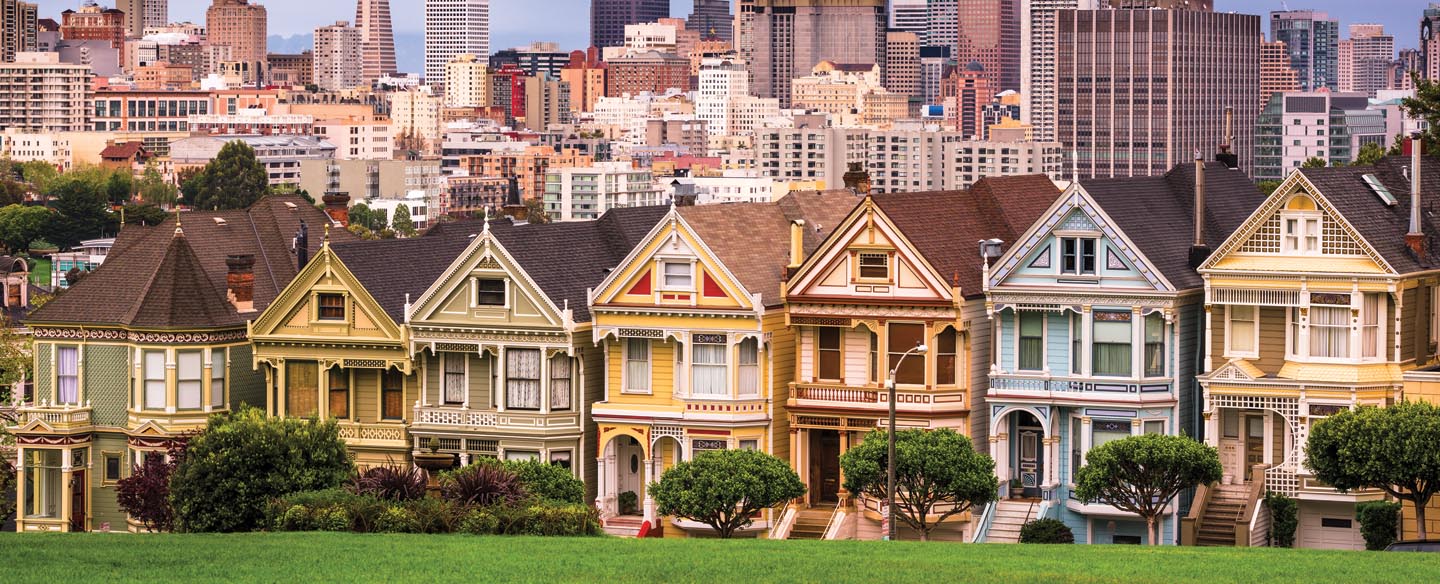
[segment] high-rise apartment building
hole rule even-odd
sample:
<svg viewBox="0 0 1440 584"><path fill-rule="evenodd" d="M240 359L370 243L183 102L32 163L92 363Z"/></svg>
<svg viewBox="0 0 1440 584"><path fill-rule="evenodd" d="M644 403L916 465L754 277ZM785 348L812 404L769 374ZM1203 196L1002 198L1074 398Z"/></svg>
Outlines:
<svg viewBox="0 0 1440 584"><path fill-rule="evenodd" d="M659 94L671 89L690 91L690 62L688 58L682 58L673 54L654 51L647 51L629 54L607 61L607 95L614 97L629 95L637 95L643 92Z"/></svg>
<svg viewBox="0 0 1440 584"><path fill-rule="evenodd" d="M116 8L124 12L124 24L127 36L134 38L143 37L145 28L153 28L162 27L168 24L168 0L117 0Z"/></svg>
<svg viewBox="0 0 1440 584"><path fill-rule="evenodd" d="M1339 82L1338 61L1339 23L1324 12L1310 10L1272 11L1270 17L1271 39L1285 42L1290 55L1292 67L1297 71L1302 90L1311 91L1324 87L1336 91Z"/></svg>
<svg viewBox="0 0 1440 584"><path fill-rule="evenodd" d="M1092 10L1098 8L1097 0L1023 0L1020 13L1021 31L1021 93L1024 99L1021 111L1022 121L1033 125L1035 139L1041 141L1055 141L1057 108L1056 100L1057 14L1059 10Z"/></svg>
<svg viewBox="0 0 1440 584"><path fill-rule="evenodd" d="M705 122L707 131L713 136L749 135L765 118L779 115L779 101L773 98L762 98L751 95L748 69L743 61L732 58L705 58L702 63L698 79L698 88L695 99L695 113L697 118Z"/></svg>
<svg viewBox="0 0 1440 584"><path fill-rule="evenodd" d="M542 74L525 78L525 126L533 130L542 131L552 124L564 124L570 121L571 110L569 85L561 80Z"/></svg>
<svg viewBox="0 0 1440 584"><path fill-rule="evenodd" d="M946 108L947 126L970 140L981 140L984 135L984 119L982 113L986 105L990 104L997 92L992 84L991 78L978 62L973 61L963 67L954 68L945 80L942 87L942 94Z"/></svg>
<svg viewBox="0 0 1440 584"><path fill-rule="evenodd" d="M1276 93L1294 92L1299 91L1299 84L1297 72L1291 67L1288 50L1282 41L1266 41L1263 36L1260 39L1260 103L1262 108L1269 102L1270 96Z"/></svg>
<svg viewBox="0 0 1440 584"><path fill-rule="evenodd" d="M425 82L431 85L444 86L445 65L458 54L490 55L490 18L489 0L425 0Z"/></svg>
<svg viewBox="0 0 1440 584"><path fill-rule="evenodd" d="M570 86L572 111L590 112L599 98L605 95L607 80L607 71L604 63L600 60L598 48L592 47L585 51L571 51L570 60L560 72L560 79Z"/></svg>
<svg viewBox="0 0 1440 584"><path fill-rule="evenodd" d="M958 8L956 36L957 40L955 58L961 65L976 62L981 64L997 90L1020 90L1020 0L959 0L950 2Z"/></svg>
<svg viewBox="0 0 1440 584"><path fill-rule="evenodd" d="M1394 90L1409 90L1414 88L1412 73L1423 75L1424 67L1424 61L1421 50L1413 48L1409 49L1402 49L1398 51L1396 60L1387 68L1387 89Z"/></svg>
<svg viewBox="0 0 1440 584"><path fill-rule="evenodd" d="M490 85L488 61L475 55L464 54L458 55L446 64L445 73L446 82L444 96L444 104L448 107L482 107L490 105Z"/></svg>
<svg viewBox="0 0 1440 584"><path fill-rule="evenodd" d="M62 19L60 30L61 38L68 41L104 41L110 43L112 48L123 49L126 36L124 13L118 9L106 8L91 4L83 6L78 10L66 10L61 13Z"/></svg>
<svg viewBox="0 0 1440 584"><path fill-rule="evenodd" d="M733 43L734 35L734 17L731 13L731 0L694 0L694 8L686 24L687 29L698 31L702 39L713 38Z"/></svg>
<svg viewBox="0 0 1440 584"><path fill-rule="evenodd" d="M750 25L753 59L750 63L752 89L757 96L779 98L782 107L790 107L790 80L809 72L821 61L855 64L879 64L883 67L885 59L886 0L756 0L750 7L752 21Z"/></svg>
<svg viewBox="0 0 1440 584"><path fill-rule="evenodd" d="M1122 9L1118 10L1064 10L1056 12L1056 68L1057 138L1073 157L1072 168L1079 178L1162 175L1178 164L1192 160L1195 152L1213 153L1223 144L1230 145L1245 170L1253 165L1254 125L1258 113L1260 17L1189 9ZM1227 108L1233 112L1233 142L1227 135Z"/></svg>
<svg viewBox="0 0 1440 584"><path fill-rule="evenodd" d="M318 27L314 30L313 41L313 83L322 90L335 91L353 88L364 83L363 71L358 65L362 59L363 45L361 32L347 21L339 21L332 25Z"/></svg>
<svg viewBox="0 0 1440 584"><path fill-rule="evenodd" d="M231 62L240 63L245 73L245 82L256 82L263 77L264 66L267 61L267 12L264 6L252 4L247 0L215 0L205 13L208 44L229 47Z"/></svg>
<svg viewBox="0 0 1440 584"><path fill-rule="evenodd" d="M1349 28L1349 38L1338 42L1338 87L1341 92L1363 92L1373 97L1377 91L1387 88L1387 70L1395 58L1395 48L1394 37L1385 33L1382 24L1351 24Z"/></svg>
<svg viewBox="0 0 1440 584"><path fill-rule="evenodd" d="M927 38L929 11L928 0L891 0L888 27L891 32L910 32L916 34L920 43L925 43Z"/></svg>
<svg viewBox="0 0 1440 584"><path fill-rule="evenodd" d="M0 62L13 62L19 52L36 52L38 27L37 8L36 4L15 0L0 0L0 28Z"/></svg>
<svg viewBox="0 0 1440 584"><path fill-rule="evenodd" d="M30 132L82 132L87 130L87 117L89 106L91 70L88 65L77 65L60 62L58 53L22 52L17 54L13 62L0 63L0 128L12 129Z"/></svg>
<svg viewBox="0 0 1440 584"><path fill-rule="evenodd" d="M360 31L362 42L362 78L367 83L375 81L381 77L395 73L398 69L396 58L394 38L391 20L389 0L357 0L356 5L355 27Z"/></svg>
<svg viewBox="0 0 1440 584"><path fill-rule="evenodd" d="M591 0L591 44L599 48L622 46L625 41L625 25L657 21L662 18L670 18L670 0Z"/></svg>
<svg viewBox="0 0 1440 584"><path fill-rule="evenodd" d="M1251 176L1256 180L1280 180L1312 158L1318 158L1331 165L1349 164L1364 144L1374 143L1384 148L1389 137L1383 112L1370 109L1369 96L1358 92L1317 91L1284 93L1273 95L1257 120L1257 153Z"/></svg>
<svg viewBox="0 0 1440 584"><path fill-rule="evenodd" d="M959 0L929 0L927 4L926 45L950 47L952 54L958 44L959 12Z"/></svg>
<svg viewBox="0 0 1440 584"><path fill-rule="evenodd" d="M920 51L921 43L919 35L912 31L892 31L887 33L884 87L890 91L916 97L920 96Z"/></svg>
<svg viewBox="0 0 1440 584"><path fill-rule="evenodd" d="M1440 34L1440 3L1431 3L1422 13L1420 33L1420 39L1421 73L1426 79L1435 80L1440 80L1440 38L1435 38L1435 34Z"/></svg>

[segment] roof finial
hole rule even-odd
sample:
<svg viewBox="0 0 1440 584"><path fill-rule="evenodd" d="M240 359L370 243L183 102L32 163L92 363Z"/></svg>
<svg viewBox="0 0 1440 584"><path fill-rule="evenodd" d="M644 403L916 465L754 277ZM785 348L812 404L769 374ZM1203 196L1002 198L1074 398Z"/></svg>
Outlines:
<svg viewBox="0 0 1440 584"><path fill-rule="evenodd" d="M488 206L483 208L483 212L484 216L483 224L482 233L489 233L490 227L490 209Z"/></svg>
<svg viewBox="0 0 1440 584"><path fill-rule="evenodd" d="M175 210L176 216L176 221L175 236L183 236L183 232L181 222L181 208L177 205Z"/></svg>
<svg viewBox="0 0 1440 584"><path fill-rule="evenodd" d="M330 223L326 222L323 226L322 245L328 245L329 241Z"/></svg>

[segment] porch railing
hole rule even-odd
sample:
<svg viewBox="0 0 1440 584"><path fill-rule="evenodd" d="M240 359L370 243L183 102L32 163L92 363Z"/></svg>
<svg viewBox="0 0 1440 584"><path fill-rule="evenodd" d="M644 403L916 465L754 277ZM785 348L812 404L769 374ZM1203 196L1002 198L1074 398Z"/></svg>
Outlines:
<svg viewBox="0 0 1440 584"><path fill-rule="evenodd" d="M1020 391L1089 394L1141 395L1150 394L1165 394L1172 392L1172 384L1168 379L1148 382L1125 379L1106 380L1089 377L1077 377L1007 374L991 374L990 379L990 388L994 391Z"/></svg>
<svg viewBox="0 0 1440 584"><path fill-rule="evenodd" d="M42 402L40 405L22 406L14 414L17 425L24 426L36 421L42 422L56 431L66 431L89 427L92 423L92 409L88 404L84 406L74 405L51 405Z"/></svg>
<svg viewBox="0 0 1440 584"><path fill-rule="evenodd" d="M1235 519L1235 526L1234 531L1235 543L1236 547L1246 547L1250 545L1252 536L1251 530L1254 523L1254 516L1263 499L1267 486L1268 481L1257 481L1251 481L1247 495L1245 506ZM1263 464L1252 465L1251 476L1267 476L1267 466Z"/></svg>
<svg viewBox="0 0 1440 584"><path fill-rule="evenodd" d="M1006 496L1002 493L1000 497L995 501L985 504L982 508L973 533L971 537L971 543L984 543L988 534L988 530L993 522L999 502ZM1005 486L1002 482L1001 489L1005 490Z"/></svg>
<svg viewBox="0 0 1440 584"><path fill-rule="evenodd" d="M797 385L792 395L797 399L802 399L822 401L861 403L879 403L878 390L870 390L814 385Z"/></svg>
<svg viewBox="0 0 1440 584"><path fill-rule="evenodd" d="M484 427L495 427L498 423L498 415L492 411L483 411L454 407L432 406L422 406L417 404L414 408L414 423L421 424Z"/></svg>
<svg viewBox="0 0 1440 584"><path fill-rule="evenodd" d="M341 439L365 442L396 442L402 448L408 446L405 426L397 424L372 424L352 422L341 422L338 426L338 433Z"/></svg>
<svg viewBox="0 0 1440 584"><path fill-rule="evenodd" d="M1204 515L1210 499L1212 489L1212 485L1200 485L1197 489L1188 514L1181 518L1181 531L1180 535L1181 541L1180 545L1197 545L1198 532L1199 526Z"/></svg>

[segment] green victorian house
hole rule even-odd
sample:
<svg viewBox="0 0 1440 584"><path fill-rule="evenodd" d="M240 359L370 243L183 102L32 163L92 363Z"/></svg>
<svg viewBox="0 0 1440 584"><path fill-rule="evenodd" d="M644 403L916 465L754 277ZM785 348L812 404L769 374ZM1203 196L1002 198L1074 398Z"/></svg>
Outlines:
<svg viewBox="0 0 1440 584"><path fill-rule="evenodd" d="M266 196L246 210L186 212L155 227L128 227L121 233L105 264L26 319L34 335L35 385L32 400L17 407L18 421L7 430L16 437L18 479L16 523L19 531L120 531L141 529L117 507L114 485L148 454L162 455L173 440L205 425L208 415L244 404L265 405L263 377L253 370L245 325L270 303L319 244L309 245L306 231L329 224L330 218L298 197Z"/></svg>

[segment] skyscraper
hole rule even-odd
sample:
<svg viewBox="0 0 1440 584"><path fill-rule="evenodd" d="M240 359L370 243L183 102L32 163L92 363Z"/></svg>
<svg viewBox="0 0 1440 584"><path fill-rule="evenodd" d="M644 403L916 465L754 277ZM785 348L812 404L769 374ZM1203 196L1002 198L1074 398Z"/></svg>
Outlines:
<svg viewBox="0 0 1440 584"><path fill-rule="evenodd" d="M1117 10L1062 10L1056 12L1056 52L1057 136L1069 155L1072 171L1080 178L1162 175L1178 164L1190 161L1196 151L1209 155L1228 143L1247 171L1254 164L1254 127L1259 110L1260 17L1190 9L1121 9ZM1226 136L1226 108L1233 110L1232 140Z"/></svg>
<svg viewBox="0 0 1440 584"><path fill-rule="evenodd" d="M686 24L686 28L700 32L701 38L716 38L729 42L733 42L734 34L734 19L730 8L731 0L695 0L693 10Z"/></svg>
<svg viewBox="0 0 1440 584"><path fill-rule="evenodd" d="M362 77L364 82L372 82L385 75L395 73L397 68L394 39L391 21L389 0L357 0L356 6L355 27L360 33L362 45Z"/></svg>
<svg viewBox="0 0 1440 584"><path fill-rule="evenodd" d="M1349 38L1338 42L1338 86L1340 91L1349 92L1362 92L1374 97L1377 91L1387 88L1387 70L1395 58L1395 48L1394 37L1385 33L1383 25L1375 24L1351 24L1349 28Z"/></svg>
<svg viewBox="0 0 1440 584"><path fill-rule="evenodd" d="M36 4L13 0L0 0L0 62L13 62L17 53L24 52L32 52L37 50L37 8Z"/></svg>
<svg viewBox="0 0 1440 584"><path fill-rule="evenodd" d="M750 63L752 90L757 96L778 98L782 107L790 107L791 79L808 74L821 60L850 65L885 65L886 0L755 0L751 8L750 40L742 39L740 44L753 43L753 59Z"/></svg>
<svg viewBox="0 0 1440 584"><path fill-rule="evenodd" d="M1290 54L1292 67L1297 72L1302 90L1311 91L1324 87L1333 90L1338 89L1338 55L1339 25L1338 20L1332 19L1324 12L1308 10L1272 11L1270 23L1271 39L1285 42Z"/></svg>
<svg viewBox="0 0 1440 584"><path fill-rule="evenodd" d="M914 33L922 44L926 42L929 15L928 0L891 0L889 19L889 29L893 32L909 32Z"/></svg>
<svg viewBox="0 0 1440 584"><path fill-rule="evenodd" d="M489 0L425 0L425 79L427 84L444 86L445 65L454 57L461 54L486 55L490 54L489 31Z"/></svg>
<svg viewBox="0 0 1440 584"><path fill-rule="evenodd" d="M956 31L957 47L954 56L961 65L976 62L983 66L984 73L991 79L990 90L1020 90L1020 41L1019 0L951 0L957 6Z"/></svg>
<svg viewBox="0 0 1440 584"><path fill-rule="evenodd" d="M1440 33L1440 3L1431 3L1422 13L1420 36L1421 75L1430 80L1440 80L1440 39L1435 38L1436 33Z"/></svg>
<svg viewBox="0 0 1440 584"><path fill-rule="evenodd" d="M322 90L337 91L353 88L364 82L361 68L356 66L362 57L363 47L362 36L359 30L343 20L331 25L318 27L314 30L313 43L313 83Z"/></svg>
<svg viewBox="0 0 1440 584"><path fill-rule="evenodd" d="M1299 92L1298 76L1290 64L1288 51L1284 43L1279 41L1267 42L1262 35L1260 42L1260 102L1262 109L1268 102L1273 93Z"/></svg>
<svg viewBox="0 0 1440 584"><path fill-rule="evenodd" d="M926 46L943 46L951 48L952 54L958 43L958 30L959 0L928 0L927 5L927 31L925 40Z"/></svg>
<svg viewBox="0 0 1440 584"><path fill-rule="evenodd" d="M164 27L168 22L168 0L117 0L115 7L125 13L125 26L128 37L138 38L143 36L145 27Z"/></svg>
<svg viewBox="0 0 1440 584"><path fill-rule="evenodd" d="M1056 72L1057 12L1062 9L1092 10L1098 7L1097 0L1022 0L1020 17L1021 23L1021 93L1023 97L1021 113L1022 120L1033 125L1034 139L1038 141L1055 141L1056 132L1056 97L1055 78Z"/></svg>
<svg viewBox="0 0 1440 584"><path fill-rule="evenodd" d="M591 0L591 45L603 48L624 45L624 29L626 25L651 22L670 17L670 0Z"/></svg>
<svg viewBox="0 0 1440 584"><path fill-rule="evenodd" d="M267 61L267 12L264 6L252 4L247 0L214 0L206 15L206 26L209 44L228 46L232 61L241 64L245 82L258 82L263 76L264 67Z"/></svg>

